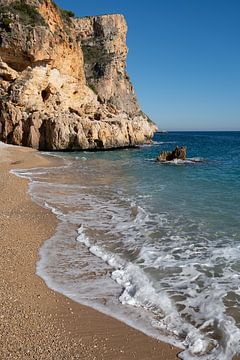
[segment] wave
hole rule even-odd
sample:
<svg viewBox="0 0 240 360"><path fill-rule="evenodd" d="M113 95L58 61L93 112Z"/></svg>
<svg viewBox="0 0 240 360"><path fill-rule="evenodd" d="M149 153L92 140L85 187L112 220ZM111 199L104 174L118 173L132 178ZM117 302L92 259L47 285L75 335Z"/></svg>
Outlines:
<svg viewBox="0 0 240 360"><path fill-rule="evenodd" d="M207 319L198 328L183 320L171 298L163 291L157 292L149 279L138 265L130 263L118 256L97 245L92 245L88 238L84 233L84 228L82 224L78 231L77 241L81 242L89 249L90 253L100 258L114 269L111 274L111 278L119 284L123 290L118 300L124 305L128 305L148 310L151 315L150 320L152 326L171 338L172 342L176 342L183 338L181 344L186 349L178 356L182 359L187 360L194 360L198 359L207 360L229 360L236 353L236 349L240 350L239 346L240 340L240 333L232 317L224 315L225 309L221 300L223 295L222 291L212 294L199 294L198 303L202 303L202 308L198 315L199 319L203 316ZM209 336L209 333L204 329L211 328L220 337L220 341ZM198 278L200 274L192 276L191 282ZM194 269L191 269L192 275L194 275ZM190 282L187 286L191 287ZM191 304L192 307L194 300Z"/></svg>
<svg viewBox="0 0 240 360"><path fill-rule="evenodd" d="M83 184L69 184L61 183L63 174L70 176L75 167L71 168L71 162L65 167L48 169L14 170L14 174L31 179L30 192L36 202L52 211L62 221L54 237L44 244L40 252L40 260L37 266L37 272L51 288L62 293L79 302L109 314L155 337L179 346L185 349L179 357L185 360L230 360L235 353L240 350L240 331L232 317L226 314L225 295L240 290L240 281L238 272L233 269L235 263L240 257L240 247L222 235L217 234L213 240L205 228L205 224L197 224L183 216L171 217L171 213L160 211L156 214L145 204L153 200L151 195L136 188L134 194L127 193L124 188L117 188L118 172L112 189L108 184L92 184L85 167L85 162L79 161L83 164L78 176L83 176L86 170L87 182ZM201 162L201 158L189 158L190 163ZM159 194L165 189L165 185L158 184ZM74 242L83 245L79 250ZM104 297L107 306L100 303ZM75 235L76 228L78 233L76 242ZM92 273L101 275L92 277ZM221 276L216 275L217 270Z"/></svg>
<svg viewBox="0 0 240 360"><path fill-rule="evenodd" d="M196 157L194 158L188 158L185 160L178 159L174 159L170 161L157 161L161 164L174 165L184 165L200 163L206 163L207 161L207 160L202 158Z"/></svg>
<svg viewBox="0 0 240 360"><path fill-rule="evenodd" d="M141 145L141 147L154 147L159 145L172 144L176 144L176 141L159 141L153 140L148 144Z"/></svg>

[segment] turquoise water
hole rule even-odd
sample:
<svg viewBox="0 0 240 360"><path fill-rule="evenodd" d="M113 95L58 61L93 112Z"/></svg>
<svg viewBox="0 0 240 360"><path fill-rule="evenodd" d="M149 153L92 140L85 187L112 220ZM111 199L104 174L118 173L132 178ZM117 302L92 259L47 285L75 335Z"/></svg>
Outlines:
<svg viewBox="0 0 240 360"><path fill-rule="evenodd" d="M230 360L234 354L240 352L240 172L240 132L173 132L166 134L156 134L153 144L136 149L129 149L106 152L81 152L56 154L64 159L64 166L49 169L35 169L30 172L19 170L18 175L31 178L31 193L36 202L51 209L61 221L54 237L46 242L41 250L37 271L45 280L48 286L78 301L110 314L151 335L177 345L185 349L179 357L186 359ZM188 147L187 162L156 163L155 159L160 151L173 149L176 145Z"/></svg>

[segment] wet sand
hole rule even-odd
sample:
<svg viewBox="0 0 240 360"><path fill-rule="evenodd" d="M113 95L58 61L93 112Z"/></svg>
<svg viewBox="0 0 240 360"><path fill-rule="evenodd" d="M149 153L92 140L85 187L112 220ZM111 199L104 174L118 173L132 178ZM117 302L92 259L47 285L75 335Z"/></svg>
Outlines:
<svg viewBox="0 0 240 360"><path fill-rule="evenodd" d="M34 150L16 147L6 147L0 145L0 239L1 243L0 270L1 274L0 289L0 359L83 359L126 360L130 359L145 360L177 360L176 354L181 350L151 338L117 320L74 302L64 296L48 289L44 282L35 273L35 265L38 259L38 250L42 243L54 233L58 221L53 214L32 202L28 193L28 182L9 173L11 169L18 168L44 166L50 165L53 160L42 157Z"/></svg>

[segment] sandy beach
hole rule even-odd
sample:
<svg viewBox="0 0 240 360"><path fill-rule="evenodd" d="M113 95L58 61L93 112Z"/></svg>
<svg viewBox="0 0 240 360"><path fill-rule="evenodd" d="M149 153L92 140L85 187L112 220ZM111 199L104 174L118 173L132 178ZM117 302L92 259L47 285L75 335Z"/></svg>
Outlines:
<svg viewBox="0 0 240 360"><path fill-rule="evenodd" d="M9 173L10 169L28 167L47 166L51 160L46 159L33 150L25 148L0 146L1 215L0 220L1 256L0 265L1 276L0 289L1 294L0 303L1 308L0 335L0 359L116 359L149 359L170 360L177 359L178 349L153 339L115 319L104 315L92 309L73 302L60 294L51 291L39 277L35 275L35 267L38 256L38 250L42 243L54 233L57 221L53 214L32 202L28 192L28 182Z"/></svg>

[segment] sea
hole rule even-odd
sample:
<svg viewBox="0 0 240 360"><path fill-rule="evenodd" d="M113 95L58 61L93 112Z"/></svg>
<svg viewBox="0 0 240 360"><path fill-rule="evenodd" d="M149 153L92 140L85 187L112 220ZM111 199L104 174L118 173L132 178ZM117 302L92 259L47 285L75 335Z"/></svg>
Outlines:
<svg viewBox="0 0 240 360"><path fill-rule="evenodd" d="M19 176L30 179L29 191L34 201L53 212L59 220L55 234L45 242L40 250L36 271L49 287L80 303L89 306L123 321L133 327L153 337L180 347L182 351L178 357L185 360L231 360L235 354L240 353L240 132L170 132L156 134L152 143L138 148L96 152L64 152L44 153L45 156L56 157L62 159L57 166L13 171ZM156 162L156 158L162 150L172 150L177 146L187 146L187 159L163 163Z"/></svg>

